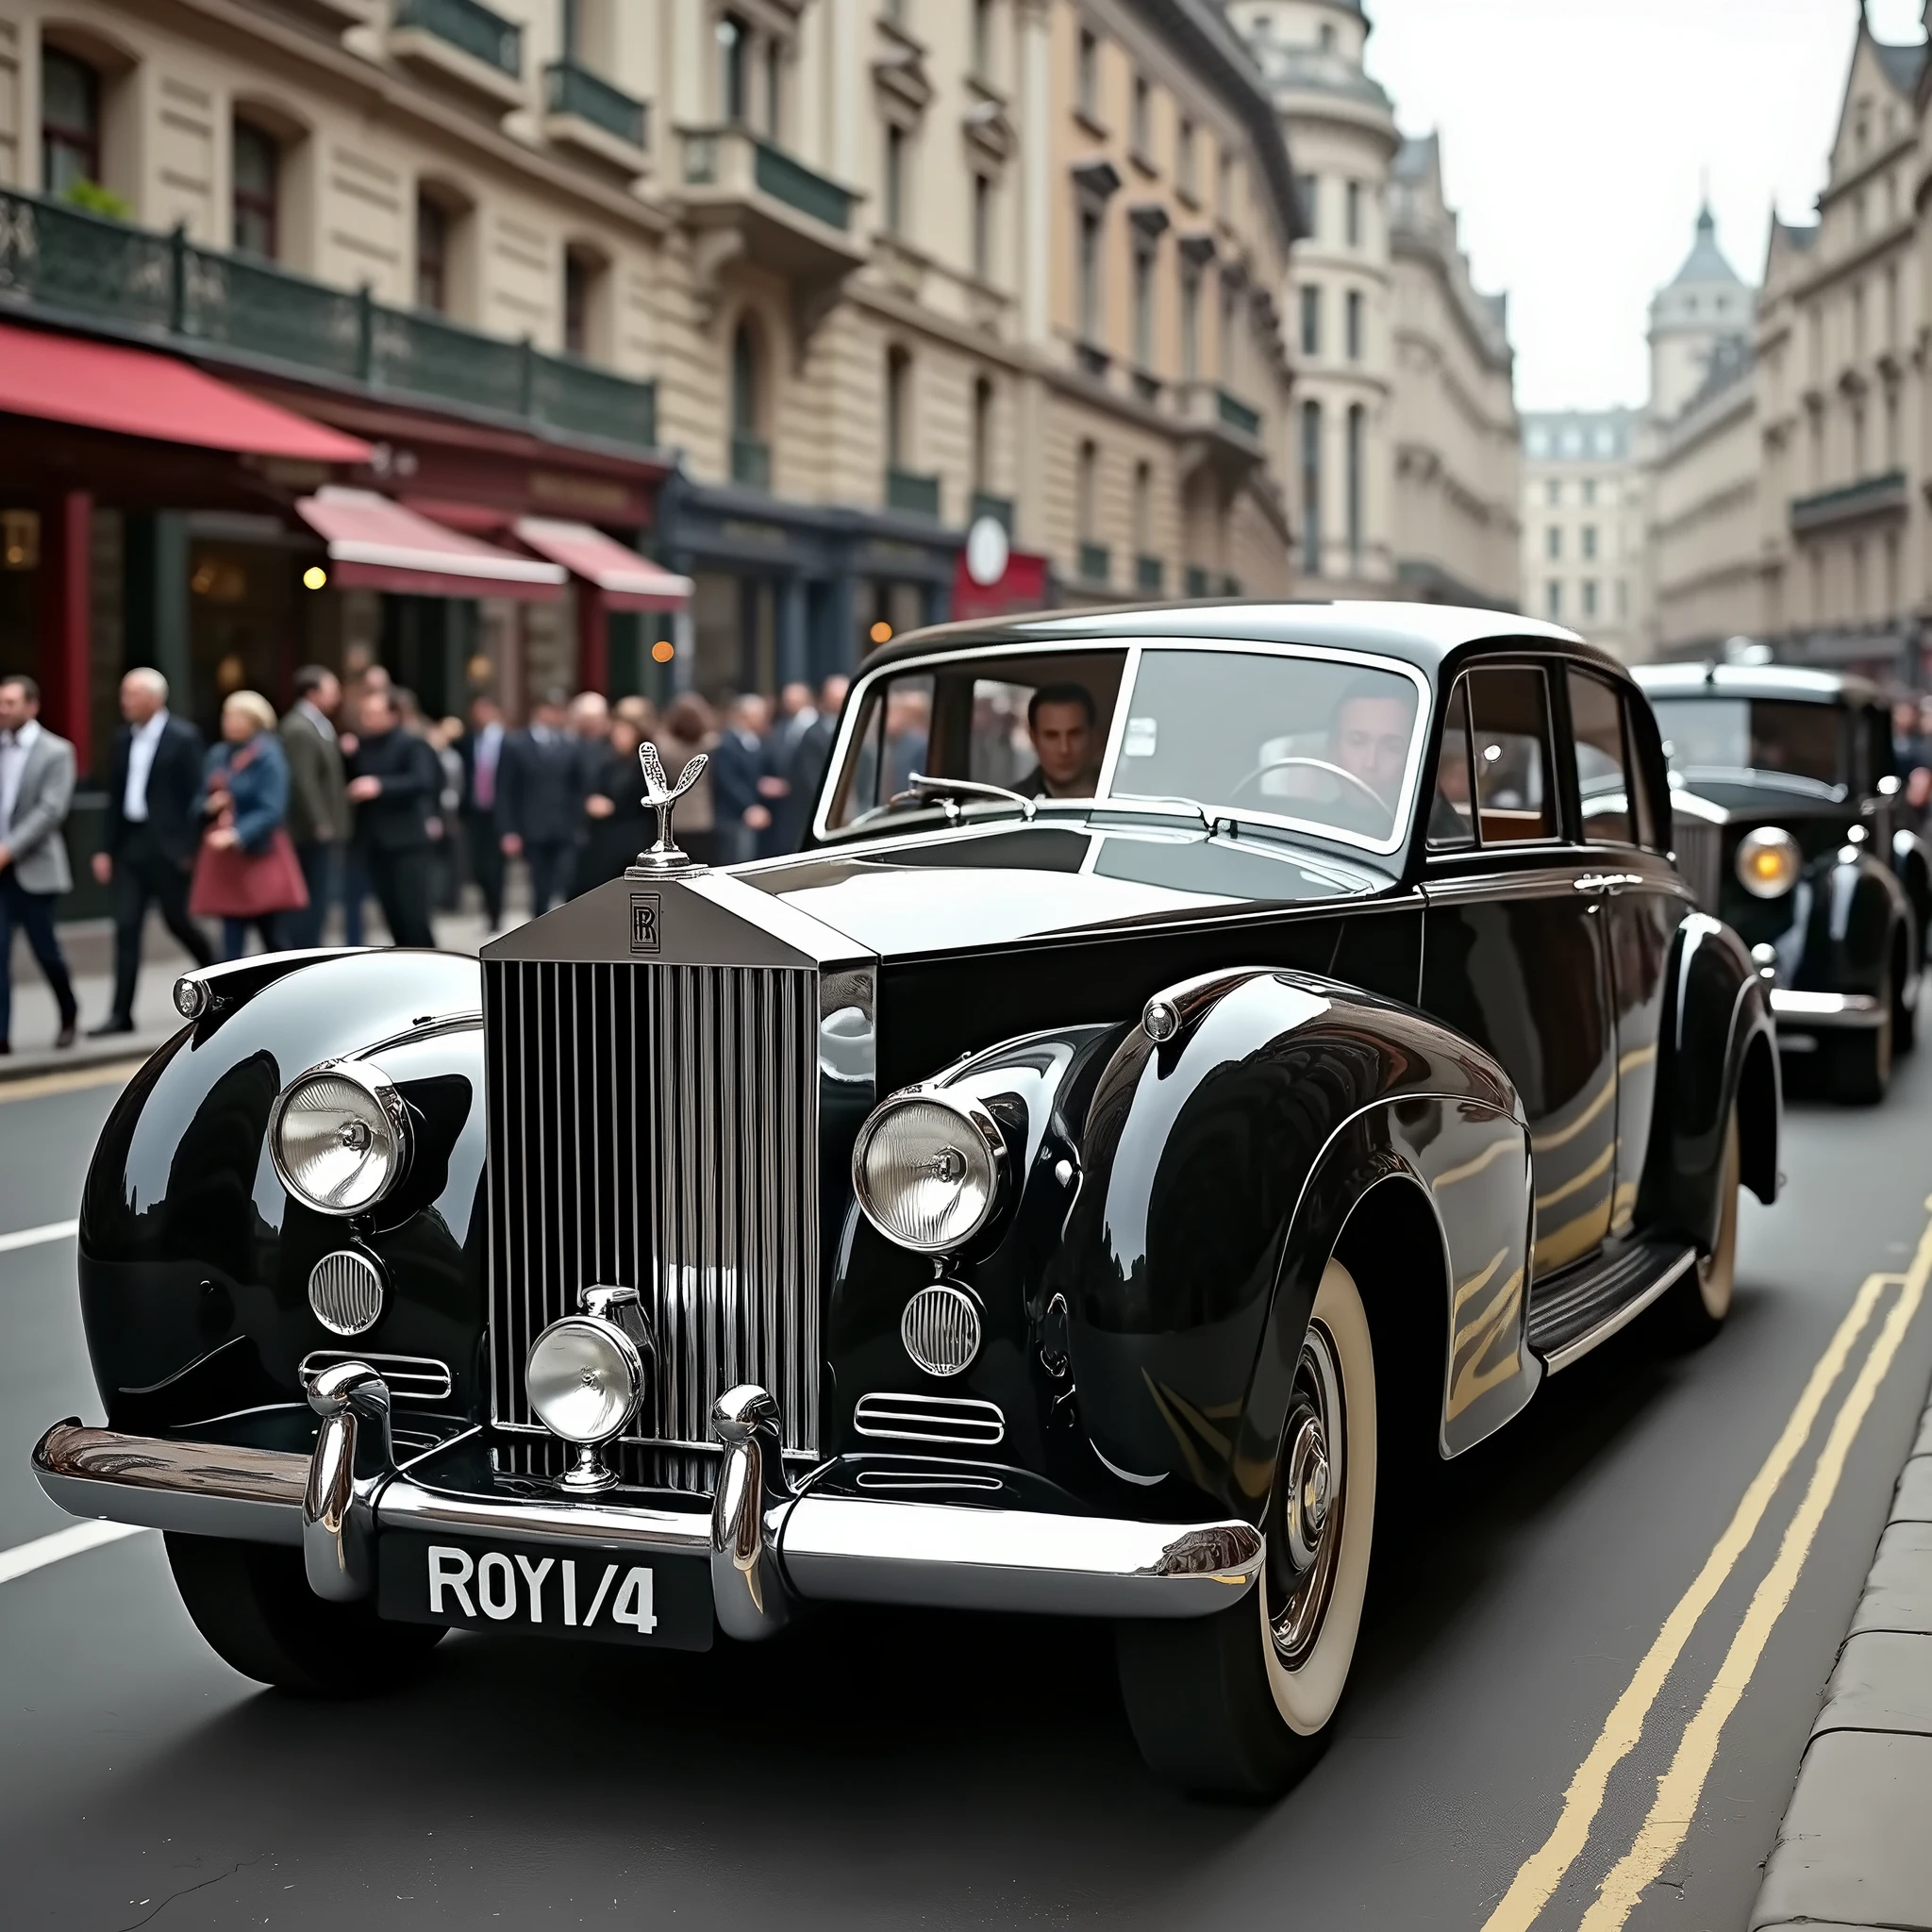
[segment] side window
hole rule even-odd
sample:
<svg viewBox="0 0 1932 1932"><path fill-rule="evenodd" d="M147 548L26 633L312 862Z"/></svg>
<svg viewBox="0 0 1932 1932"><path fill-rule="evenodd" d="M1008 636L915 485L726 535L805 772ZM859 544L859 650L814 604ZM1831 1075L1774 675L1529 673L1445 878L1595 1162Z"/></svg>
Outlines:
<svg viewBox="0 0 1932 1932"><path fill-rule="evenodd" d="M1468 678L1458 678L1446 710L1437 771L1436 789L1427 828L1427 841L1430 849L1446 851L1473 846L1475 841L1468 703Z"/></svg>
<svg viewBox="0 0 1932 1932"><path fill-rule="evenodd" d="M1540 667L1478 668L1467 674L1477 821L1484 847L1551 839L1557 836L1549 708L1545 675Z"/></svg>
<svg viewBox="0 0 1932 1932"><path fill-rule="evenodd" d="M1592 843L1637 843L1633 830L1633 791L1624 731L1624 706L1619 693L1604 680L1572 667L1567 675L1582 813L1583 837Z"/></svg>
<svg viewBox="0 0 1932 1932"><path fill-rule="evenodd" d="M892 679L873 689L854 735L853 748L827 816L832 827L847 827L884 808L893 796L907 790L912 773L926 766L934 684L929 675Z"/></svg>

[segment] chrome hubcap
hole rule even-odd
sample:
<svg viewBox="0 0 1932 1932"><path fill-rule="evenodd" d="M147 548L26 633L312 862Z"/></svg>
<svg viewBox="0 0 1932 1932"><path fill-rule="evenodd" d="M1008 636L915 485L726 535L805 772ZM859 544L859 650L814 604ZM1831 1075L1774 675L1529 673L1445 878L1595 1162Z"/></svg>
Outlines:
<svg viewBox="0 0 1932 1932"><path fill-rule="evenodd" d="M1345 1504L1341 1381L1333 1342L1324 1327L1311 1325L1298 1364L1269 1512L1268 1580L1270 1626L1277 1655L1285 1667L1295 1668L1306 1659L1321 1629L1334 1578Z"/></svg>

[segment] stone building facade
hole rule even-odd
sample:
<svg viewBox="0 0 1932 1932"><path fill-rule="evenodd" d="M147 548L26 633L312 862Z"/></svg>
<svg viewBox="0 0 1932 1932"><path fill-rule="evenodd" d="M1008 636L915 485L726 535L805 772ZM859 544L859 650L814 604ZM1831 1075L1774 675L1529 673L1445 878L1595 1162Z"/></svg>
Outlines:
<svg viewBox="0 0 1932 1932"><path fill-rule="evenodd" d="M1296 355L1294 474L1297 572L1307 590L1352 597L1397 596L1515 608L1520 600L1517 525L1519 448L1506 310L1501 299L1476 293L1443 192L1437 138L1405 142L1396 126L1393 103L1364 67L1370 23L1357 0L1228 0L1228 18L1240 30L1273 98L1297 170L1309 233L1294 246L1285 307Z"/></svg>
<svg viewBox="0 0 1932 1932"><path fill-rule="evenodd" d="M1277 304L1299 219L1291 165L1266 96L1213 0L10 0L0 27L0 234L73 232L77 254L106 260L123 228L164 276L170 230L190 295L212 282L253 291L248 338L41 281L23 312L33 325L151 341L368 439L395 468L358 479L480 531L494 511L578 515L658 555L695 581L691 611L652 653L643 632L611 650L618 681L764 687L844 667L879 634L948 614L969 523L991 514L1066 596L1288 590L1291 361ZM578 648L567 608L484 600L458 610L405 612L454 696L480 653L516 688L575 674ZM188 503L162 532L183 582L216 526ZM329 592L336 623L390 650L394 611ZM271 577L275 552L305 538L267 503L250 535ZM479 477L487 458L520 470L489 503ZM341 646L310 611L300 644ZM0 238L0 276L24 258Z"/></svg>
<svg viewBox="0 0 1932 1932"><path fill-rule="evenodd" d="M1629 662L1644 658L1644 492L1641 456L1643 426L1640 412L1627 408L1600 410L1532 411L1523 417L1521 563L1528 612L1571 626Z"/></svg>

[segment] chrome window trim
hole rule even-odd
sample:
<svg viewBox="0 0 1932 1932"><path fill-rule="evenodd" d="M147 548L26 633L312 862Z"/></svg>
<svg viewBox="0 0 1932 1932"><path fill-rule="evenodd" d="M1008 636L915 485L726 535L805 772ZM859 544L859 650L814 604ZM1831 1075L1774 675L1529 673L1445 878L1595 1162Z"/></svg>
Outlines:
<svg viewBox="0 0 1932 1932"><path fill-rule="evenodd" d="M1061 804L1133 808L1136 796L1110 797L1122 734L1147 652L1192 651L1223 656L1262 656L1353 665L1407 678L1417 691L1418 705L1400 796L1392 813L1393 829L1389 839L1376 841L1320 822L1270 812L1240 810L1208 800L1211 816L1242 824L1269 825L1304 833L1381 857L1391 857L1405 847L1417 799L1422 756L1434 722L1433 687L1424 671L1395 657L1326 645L1179 636L1132 641L1085 639L952 648L898 660L862 675L852 688L827 769L827 774L842 771L858 722L874 685L880 680L980 658L1108 653L1123 655L1122 678L1096 793L1090 799L1056 801ZM826 799L820 798L810 827L816 840L844 841L855 837L855 827L831 828L826 823Z"/></svg>

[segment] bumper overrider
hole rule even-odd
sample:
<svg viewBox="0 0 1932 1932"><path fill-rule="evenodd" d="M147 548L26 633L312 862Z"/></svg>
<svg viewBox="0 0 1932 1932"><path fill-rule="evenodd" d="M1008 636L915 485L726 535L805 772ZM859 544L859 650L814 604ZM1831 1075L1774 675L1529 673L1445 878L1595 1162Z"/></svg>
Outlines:
<svg viewBox="0 0 1932 1932"><path fill-rule="evenodd" d="M443 1471L452 1458L428 1457L399 1468L390 1432L390 1389L372 1367L346 1361L324 1373L309 1393L321 1425L310 1455L179 1439L142 1437L65 1421L48 1431L34 1450L33 1468L48 1497L71 1514L171 1531L300 1547L309 1586L324 1599L375 1598L388 1615L391 1592L380 1586L388 1550L418 1552L427 1538L432 1577L441 1555L453 1579L469 1575L464 1549L493 1541L551 1554L575 1591L578 1557L613 1561L661 1565L684 1579L707 1574L715 1625L741 1641L774 1635L800 1603L825 1600L1112 1618L1190 1618L1224 1609L1252 1588L1264 1563L1263 1533L1241 1519L1180 1524L841 1492L816 1471L794 1488L782 1465L779 1407L764 1390L745 1385L718 1398L711 1416L724 1453L709 1510L632 1507L608 1495L574 1496L558 1485L505 1484ZM518 1557L525 1577L541 1574L541 1557Z"/></svg>

